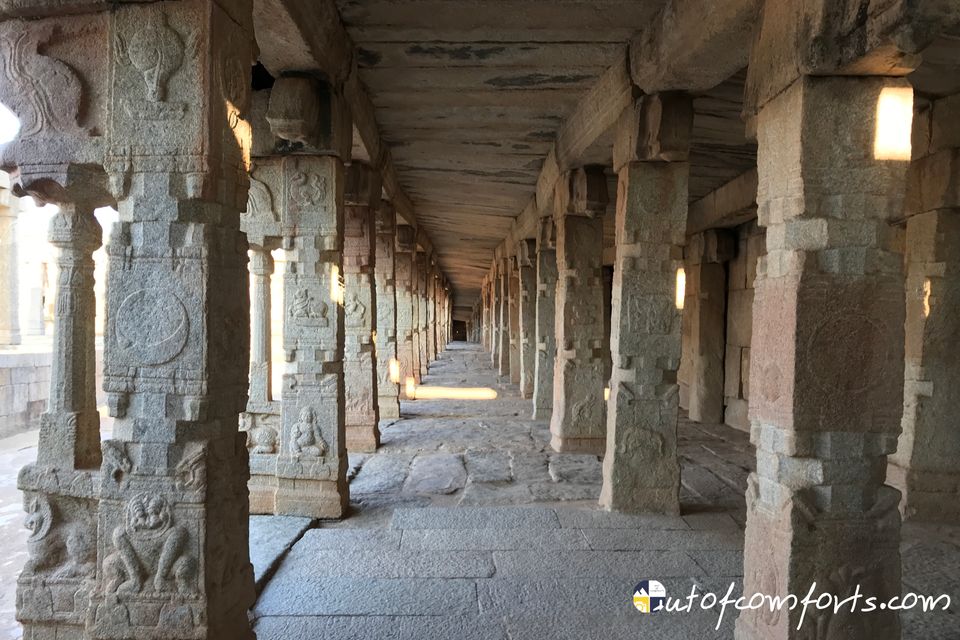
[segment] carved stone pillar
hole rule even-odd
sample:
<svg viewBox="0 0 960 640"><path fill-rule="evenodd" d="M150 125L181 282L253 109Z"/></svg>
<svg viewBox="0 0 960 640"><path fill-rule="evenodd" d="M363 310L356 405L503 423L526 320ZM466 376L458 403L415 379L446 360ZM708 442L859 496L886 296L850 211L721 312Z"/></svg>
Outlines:
<svg viewBox="0 0 960 640"><path fill-rule="evenodd" d="M20 344L21 340L19 325L19 307L18 292L19 288L18 257L16 232L17 210L17 201L12 195L6 174L0 176L0 346Z"/></svg>
<svg viewBox="0 0 960 640"><path fill-rule="evenodd" d="M498 349L499 359L497 363L497 371L499 376L509 378L510 374L511 351L510 344L511 333L510 328L510 284L513 270L511 258L502 258L499 263L498 274L498 288L499 296L497 313L498 331Z"/></svg>
<svg viewBox="0 0 960 640"><path fill-rule="evenodd" d="M399 373L398 346L398 325L395 252L396 232L395 213L391 203L382 199L375 213L376 231L375 261L377 314L376 335L378 380L377 384L379 415L380 419L393 419L400 417L399 398L399 384L402 380Z"/></svg>
<svg viewBox="0 0 960 640"><path fill-rule="evenodd" d="M479 305L479 334L481 346L485 350L489 350L489 335L488 312L489 290L489 281L485 275L481 285L481 291Z"/></svg>
<svg viewBox="0 0 960 640"><path fill-rule="evenodd" d="M427 347L428 335L427 299L428 295L427 291L429 258L425 252L417 251L415 258L416 269L415 273L416 281L416 295L415 299L416 305L417 349L418 376L417 381L419 385L423 377L428 374L428 351Z"/></svg>
<svg viewBox="0 0 960 640"><path fill-rule="evenodd" d="M713 229L688 237L685 255L685 271L688 306L683 312L684 322L691 323L687 331L691 341L690 383L688 411L690 420L707 423L721 423L724 416L724 379L725 371L727 272L725 263L734 257L735 239L727 230Z"/></svg>
<svg viewBox="0 0 960 640"><path fill-rule="evenodd" d="M600 504L609 509L633 512L649 511L679 514L680 467L677 455L678 370L681 346L681 316L676 304L677 271L681 268L687 216L689 166L687 162L693 111L690 98L680 95L661 94L642 97L625 110L618 124L614 158L619 180L616 219L616 258L613 277L611 349L613 366L607 410L607 433Z"/></svg>
<svg viewBox="0 0 960 640"><path fill-rule="evenodd" d="M415 334L415 245L413 228L407 225L397 225L396 234L396 279L398 358L400 365L400 379L401 387L406 397L406 383L409 378L419 381L419 373L417 361Z"/></svg>
<svg viewBox="0 0 960 640"><path fill-rule="evenodd" d="M535 314L537 284L536 283L536 240L522 240L518 248L519 303L520 379L519 385L521 397L527 399L532 398L534 385L536 328Z"/></svg>
<svg viewBox="0 0 960 640"><path fill-rule="evenodd" d="M887 474L889 482L902 492L901 510L905 519L960 524L960 431L956 427L960 399L955 391L960 383L960 367L953 351L944 345L956 344L960 335L960 178L957 168L960 164L960 95L953 95L933 102L916 113L914 126L913 159L909 169L906 205L906 295L904 413L897 451L891 456Z"/></svg>
<svg viewBox="0 0 960 640"><path fill-rule="evenodd" d="M251 299L251 352L250 385L248 408L269 405L272 401L271 316L271 281L274 270L274 261L269 251L261 247L251 245L251 257L249 269L252 276Z"/></svg>
<svg viewBox="0 0 960 640"><path fill-rule="evenodd" d="M557 270L555 226L552 217L542 217L539 222L536 261L536 301L535 308L536 318L535 355L533 397L533 420L549 419L552 413L553 401L553 386L554 362L556 353L555 330L555 319Z"/></svg>
<svg viewBox="0 0 960 640"><path fill-rule="evenodd" d="M434 259L430 258L428 262L425 284L426 284L426 294L425 298L426 310L426 359L427 363L431 363L436 359L437 351L436 343L437 343L438 326L437 321L437 288L438 274Z"/></svg>
<svg viewBox="0 0 960 640"><path fill-rule="evenodd" d="M520 370L521 366L520 357L520 283L516 257L510 257L510 271L508 305L508 314L510 361L509 376L512 383L520 385Z"/></svg>
<svg viewBox="0 0 960 640"><path fill-rule="evenodd" d="M589 167L570 172L559 182L555 196L556 216L558 284L556 294L556 349L553 404L550 428L552 449L559 452L576 451L603 454L605 442L604 404L603 337L603 305L601 265L603 236L602 219L607 203L606 179L601 168Z"/></svg>
<svg viewBox="0 0 960 640"><path fill-rule="evenodd" d="M862 596L882 602L901 594L899 492L883 483L889 454L895 451L903 407L904 290L901 254L888 221L902 215L906 161L876 158L877 105L884 90L895 90L902 99L913 101L910 86L903 80L862 77L801 77L760 107L758 118L758 222L767 229L767 254L758 264L754 305L750 379L755 385L750 397L751 440L757 448L757 471L748 478L744 593L805 593L815 581L819 593L850 594L858 584ZM798 632L800 609L775 615L762 611L743 611L737 622L738 639L805 638L818 629L839 628L846 639L900 638L896 611L880 610L842 621L826 612L815 614ZM887 125L910 128L909 118Z"/></svg>
<svg viewBox="0 0 960 640"><path fill-rule="evenodd" d="M367 165L354 161L347 173L346 204L344 246L345 314L345 337L344 370L346 401L345 409L346 443L348 451L374 452L380 443L375 328L377 313L375 278L375 211L380 202L381 187L378 175Z"/></svg>
<svg viewBox="0 0 960 640"><path fill-rule="evenodd" d="M491 353L491 364L494 369L499 372L499 368L501 344L501 329L500 324L502 299L503 295L502 282L500 274L500 265L499 261L495 261L491 269L490 306L490 337L492 342L490 351Z"/></svg>

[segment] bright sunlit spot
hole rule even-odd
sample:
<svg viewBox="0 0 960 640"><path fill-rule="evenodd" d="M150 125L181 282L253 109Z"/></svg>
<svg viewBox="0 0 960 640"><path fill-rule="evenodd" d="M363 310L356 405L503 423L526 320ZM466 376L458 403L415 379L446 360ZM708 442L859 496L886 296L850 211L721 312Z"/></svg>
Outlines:
<svg viewBox="0 0 960 640"><path fill-rule="evenodd" d="M14 140L19 133L21 125L19 120L15 114L8 108L0 102L0 145L8 143Z"/></svg>
<svg viewBox="0 0 960 640"><path fill-rule="evenodd" d="M226 107L228 122L232 130L242 157L245 169L249 171L251 164L252 130L251 124L242 118L240 110L231 102L227 100Z"/></svg>
<svg viewBox="0 0 960 640"><path fill-rule="evenodd" d="M416 400L416 393L417 389L414 377L407 377L405 383L405 394L408 399L412 400Z"/></svg>
<svg viewBox="0 0 960 640"><path fill-rule="evenodd" d="M605 386L604 391L604 401L609 401L610 395L610 388Z"/></svg>
<svg viewBox="0 0 960 640"><path fill-rule="evenodd" d="M924 318L928 318L930 314L931 309L930 300L932 288L931 280L928 278L924 280L923 291L923 300Z"/></svg>
<svg viewBox="0 0 960 640"><path fill-rule="evenodd" d="M878 160L896 160L907 161L911 159L911 140L913 109L913 89L908 87L887 87L882 90L878 99L874 148L874 158Z"/></svg>
<svg viewBox="0 0 960 640"><path fill-rule="evenodd" d="M330 293L332 301L341 306L344 304L345 285L338 266L334 264L331 268Z"/></svg>
<svg viewBox="0 0 960 640"><path fill-rule="evenodd" d="M498 394L494 389L488 388L467 388L432 386L422 386L415 389L416 399L441 399L464 400L492 400L497 398Z"/></svg>
<svg viewBox="0 0 960 640"><path fill-rule="evenodd" d="M675 303L677 310L683 310L684 306L685 292L686 280L684 268L678 268L676 275L676 282Z"/></svg>
<svg viewBox="0 0 960 640"><path fill-rule="evenodd" d="M395 384L399 384L401 375L400 368L400 364L398 360L394 358L391 358L388 363L388 368L389 378L391 382Z"/></svg>

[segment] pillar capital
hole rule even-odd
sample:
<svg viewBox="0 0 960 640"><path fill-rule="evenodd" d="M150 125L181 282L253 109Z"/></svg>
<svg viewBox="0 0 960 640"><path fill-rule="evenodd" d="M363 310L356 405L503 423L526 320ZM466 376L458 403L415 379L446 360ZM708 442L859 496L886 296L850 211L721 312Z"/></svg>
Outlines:
<svg viewBox="0 0 960 640"><path fill-rule="evenodd" d="M276 145L276 151L298 153L318 153L335 155L347 161L351 155L353 129L348 107L340 89L325 78L291 74L277 79L271 90L266 117L274 136L282 141Z"/></svg>
<svg viewBox="0 0 960 640"><path fill-rule="evenodd" d="M687 243L684 249L684 259L689 264L695 265L709 263L719 264L732 260L736 253L736 236L734 232L728 229L711 229L687 236Z"/></svg>
<svg viewBox="0 0 960 640"><path fill-rule="evenodd" d="M357 206L374 207L378 205L381 200L381 181L379 173L368 164L354 160L347 168L345 184L345 204L349 206Z"/></svg>
<svg viewBox="0 0 960 640"><path fill-rule="evenodd" d="M648 161L674 162L688 160L694 111L691 96L681 92L663 92L639 97L624 109L617 123L613 152L614 170L618 172L629 162Z"/></svg>
<svg viewBox="0 0 960 640"><path fill-rule="evenodd" d="M518 242L517 247L517 256L518 266L525 267L530 267L535 266L537 241L533 239L523 239Z"/></svg>
<svg viewBox="0 0 960 640"><path fill-rule="evenodd" d="M606 175L602 166L592 165L579 168L566 172L557 183L554 201L556 216L575 215L589 217L598 217L604 214L609 201Z"/></svg>
<svg viewBox="0 0 960 640"><path fill-rule="evenodd" d="M396 228L396 248L397 252L412 253L416 252L415 235L415 230L412 226L404 224L398 224Z"/></svg>

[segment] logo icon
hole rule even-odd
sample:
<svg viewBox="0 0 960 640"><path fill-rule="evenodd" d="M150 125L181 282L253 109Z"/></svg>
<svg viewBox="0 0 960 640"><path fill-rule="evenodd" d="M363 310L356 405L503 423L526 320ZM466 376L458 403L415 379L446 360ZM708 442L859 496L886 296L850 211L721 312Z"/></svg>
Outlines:
<svg viewBox="0 0 960 640"><path fill-rule="evenodd" d="M666 591L664 586L659 582L655 580L642 580L636 587L633 596L633 603L637 610L644 614L653 613L663 610L666 603Z"/></svg>

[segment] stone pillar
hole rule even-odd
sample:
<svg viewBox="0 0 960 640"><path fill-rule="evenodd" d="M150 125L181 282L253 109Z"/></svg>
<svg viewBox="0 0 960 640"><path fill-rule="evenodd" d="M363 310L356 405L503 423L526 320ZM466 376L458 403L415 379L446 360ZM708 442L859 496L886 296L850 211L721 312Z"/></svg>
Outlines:
<svg viewBox="0 0 960 640"><path fill-rule="evenodd" d="M426 360L429 364L436 359L437 349L436 342L437 344L437 282L438 278L437 271L434 259L430 258L426 275L426 295L425 299L426 307Z"/></svg>
<svg viewBox="0 0 960 640"><path fill-rule="evenodd" d="M427 313L427 291L429 258L425 252L418 251L415 258L416 262L416 311L417 341L418 385L422 380L423 376L427 375L428 371L427 344L428 337L427 328L428 324Z"/></svg>
<svg viewBox="0 0 960 640"><path fill-rule="evenodd" d="M281 77L272 88L267 118L276 136L286 141L300 141L303 155L283 156L280 177L284 242L288 260L284 280L284 313L283 346L287 363L283 381L281 434L277 468L275 513L320 518L342 517L349 500L346 470L344 362L345 344L345 292L344 261L345 177L344 160L350 156L352 127L343 99L333 87L319 80L302 77Z"/></svg>
<svg viewBox="0 0 960 640"><path fill-rule="evenodd" d="M956 390L960 384L960 367L952 350L945 345L957 345L960 331L960 178L956 168L960 165L960 95L954 95L934 102L917 114L914 128L913 161L910 165L906 207L906 319L904 411L898 449L891 457L888 472L889 482L902 491L901 510L905 519L960 523L960 431L955 427L960 404Z"/></svg>
<svg viewBox="0 0 960 640"><path fill-rule="evenodd" d="M536 240L528 239L520 242L518 249L519 300L520 364L520 393L522 398L529 399L533 397L535 371L537 282L536 277Z"/></svg>
<svg viewBox="0 0 960 640"><path fill-rule="evenodd" d="M510 365L509 373L511 383L520 384L520 344L521 340L520 331L520 285L519 270L516 264L516 257L511 257L510 262L509 296L508 296Z"/></svg>
<svg viewBox="0 0 960 640"><path fill-rule="evenodd" d="M247 454L237 420L246 403L249 342L247 243L238 225L248 189L249 128L244 118L248 107L253 35L250 3L183 0L169 3L124 3L105 13L93 5L73 7L69 16L0 23L0 42L18 41L21 58L0 89L0 98L29 122L18 141L0 152L0 166L18 165L24 192L61 206L51 225L50 238L61 249L51 401L41 429L37 463L21 471L32 555L19 581L18 612L26 637L113 640L139 637L178 640L201 638L253 639L247 612L256 597L248 553ZM111 237L103 385L114 422L113 438L100 444L94 395L94 308L92 251L101 237L92 210L115 201L121 216Z"/></svg>
<svg viewBox="0 0 960 640"><path fill-rule="evenodd" d="M19 325L19 301L18 297L19 285L17 241L16 235L17 207L16 199L12 195L7 174L3 173L0 176L0 347L20 344L21 340Z"/></svg>
<svg viewBox="0 0 960 640"><path fill-rule="evenodd" d="M677 271L682 267L682 251L687 219L689 165L687 161L693 114L691 99L679 94L646 95L625 109L618 123L614 151L618 182L616 217L616 254L613 278L611 348L613 367L607 411L607 433L600 504L609 510L679 514L680 467L677 454L678 370L681 350L681 316L676 304Z"/></svg>
<svg viewBox="0 0 960 640"><path fill-rule="evenodd" d="M804 594L815 581L819 593L851 594L858 584L864 598L875 597L879 603L901 594L899 492L883 484L889 454L894 453L903 407L904 285L897 238L888 221L902 215L906 161L876 158L875 141L879 96L890 89L911 100L912 92L904 80L864 77L800 77L758 107L758 221L766 229L767 256L760 258L754 302L750 409L751 439L757 448L757 471L748 477L744 593ZM737 621L736 636L742 640L809 637L823 629L853 639L899 638L897 612L886 610L840 618L816 611L798 632L800 609L788 612L743 611ZM892 125L909 127L909 119Z"/></svg>
<svg viewBox="0 0 960 640"><path fill-rule="evenodd" d="M251 293L251 356L249 382L249 395L245 412L241 417L242 428L247 434L247 445L250 456L251 479L248 483L251 513L273 514L274 508L276 454L279 442L281 407L279 401L274 401L272 390L271 320L272 312L271 281L275 266L270 251L262 246L250 244L251 258L249 268L253 283ZM248 203L248 217L254 213ZM248 238L253 239L248 231Z"/></svg>
<svg viewBox="0 0 960 640"><path fill-rule="evenodd" d="M553 405L553 376L556 351L555 332L555 318L557 271L555 223L551 217L541 217L539 223L536 260L535 353L533 396L533 420L541 420L550 418Z"/></svg>
<svg viewBox="0 0 960 640"><path fill-rule="evenodd" d="M495 371L499 372L500 348L500 310L502 298L502 280L500 274L500 266L499 262L495 260L491 269L490 308L490 337L492 342L491 349L491 364Z"/></svg>
<svg viewBox="0 0 960 640"><path fill-rule="evenodd" d="M414 229L407 225L396 225L396 252L395 257L396 267L397 330L398 358L400 365L400 380L401 388L405 395L407 378L419 379L416 351L415 332L415 284L414 275L415 257Z"/></svg>
<svg viewBox="0 0 960 640"><path fill-rule="evenodd" d="M378 446L380 440L375 333L377 306L375 283L375 212L380 203L381 189L379 176L366 164L354 162L347 171L345 198L346 209L344 238L345 334L344 368L346 444L348 451L373 452Z"/></svg>
<svg viewBox="0 0 960 640"><path fill-rule="evenodd" d="M688 237L685 255L685 271L688 307L683 311L684 321L690 323L689 333L693 357L690 363L690 382L688 411L690 420L706 423L723 423L724 395L727 277L726 263L735 253L736 239L725 229L712 229Z"/></svg>
<svg viewBox="0 0 960 640"><path fill-rule="evenodd" d="M489 290L490 284L488 278L485 276L482 282L479 306L479 318L480 340L482 346L484 350L490 350L489 325Z"/></svg>
<svg viewBox="0 0 960 640"><path fill-rule="evenodd" d="M377 384L379 415L380 419L392 419L400 417L399 397L400 375L398 347L398 323L397 302L399 295L396 289L397 280L395 258L396 226L396 216L392 204L382 199L375 215L376 229L376 240L375 253L377 317L376 335L378 379Z"/></svg>
<svg viewBox="0 0 960 640"><path fill-rule="evenodd" d="M558 283L556 293L555 330L556 342L553 405L550 427L552 449L561 452L579 452L603 454L605 440L604 406L603 337L603 305L601 264L603 236L602 219L607 203L606 178L601 167L588 167L569 172L559 181L554 199L555 207Z"/></svg>
<svg viewBox="0 0 960 640"><path fill-rule="evenodd" d="M498 274L498 288L499 296L497 313L498 319L498 350L499 358L497 364L497 371L499 376L509 378L510 374L511 351L510 344L510 283L512 276L512 266L510 258L502 258L499 263Z"/></svg>

